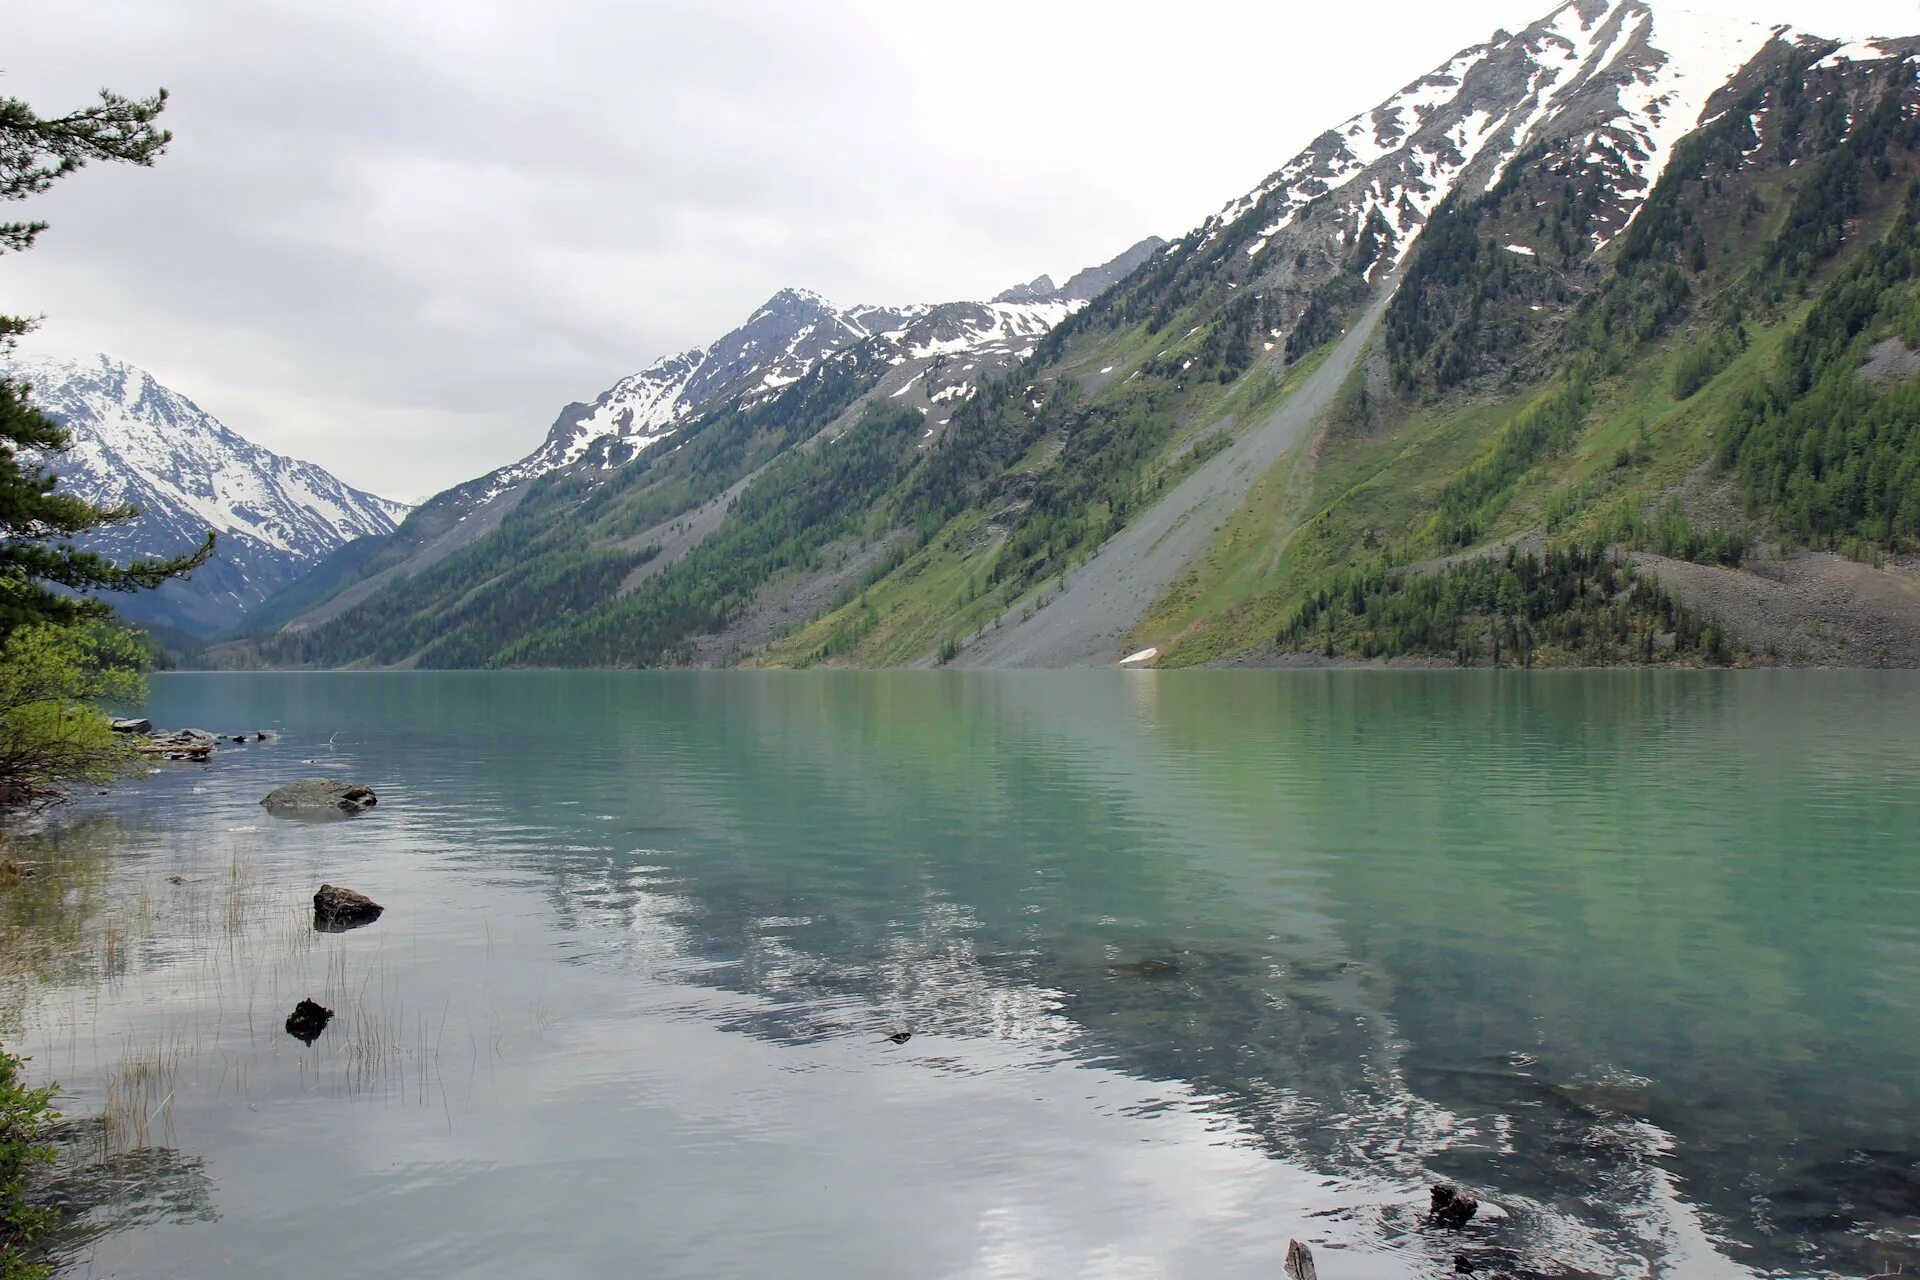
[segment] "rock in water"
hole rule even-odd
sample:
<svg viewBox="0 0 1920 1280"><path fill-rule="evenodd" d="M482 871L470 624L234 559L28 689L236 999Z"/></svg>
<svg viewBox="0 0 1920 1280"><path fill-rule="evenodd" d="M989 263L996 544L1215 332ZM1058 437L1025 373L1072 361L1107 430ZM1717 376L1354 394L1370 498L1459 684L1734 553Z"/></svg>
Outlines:
<svg viewBox="0 0 1920 1280"><path fill-rule="evenodd" d="M217 745L217 738L204 731L190 728L171 732L130 732L133 749L140 753L172 761L194 761L203 762L211 758ZM127 723L148 723L144 720Z"/></svg>
<svg viewBox="0 0 1920 1280"><path fill-rule="evenodd" d="M364 895L350 889L323 884L314 895L314 928L327 932L342 932L372 923L380 917L384 908Z"/></svg>
<svg viewBox="0 0 1920 1280"><path fill-rule="evenodd" d="M1175 977L1181 973L1181 966L1177 960L1161 957L1153 957L1134 962L1113 964L1108 967L1110 976L1155 979Z"/></svg>
<svg viewBox="0 0 1920 1280"><path fill-rule="evenodd" d="M116 718L111 723L112 732L122 734L148 734L152 732L153 726L151 720L146 718Z"/></svg>
<svg viewBox="0 0 1920 1280"><path fill-rule="evenodd" d="M378 801L372 789L362 784L330 779L308 779L276 789L259 802L272 814L286 816L334 816L359 813L374 806Z"/></svg>
<svg viewBox="0 0 1920 1280"><path fill-rule="evenodd" d="M285 1031L308 1045L312 1044L326 1028L333 1016L333 1012L308 998L301 1000L285 1022Z"/></svg>
<svg viewBox="0 0 1920 1280"><path fill-rule="evenodd" d="M1433 1224L1449 1230L1460 1230L1472 1219L1479 1207L1476 1199L1461 1192L1449 1184L1437 1184L1431 1190L1431 1206L1428 1220Z"/></svg>
<svg viewBox="0 0 1920 1280"><path fill-rule="evenodd" d="M1316 1267L1310 1250L1297 1240L1290 1240L1285 1261L1284 1273L1289 1280L1318 1280Z"/></svg>

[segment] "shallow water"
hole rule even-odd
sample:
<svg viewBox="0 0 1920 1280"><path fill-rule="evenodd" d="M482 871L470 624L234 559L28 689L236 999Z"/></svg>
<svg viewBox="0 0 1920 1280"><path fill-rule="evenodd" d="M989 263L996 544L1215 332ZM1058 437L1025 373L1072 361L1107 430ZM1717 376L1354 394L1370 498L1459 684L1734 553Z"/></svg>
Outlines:
<svg viewBox="0 0 1920 1280"><path fill-rule="evenodd" d="M0 1018L77 1115L109 1114L68 1159L68 1198L90 1207L72 1249L76 1275L1275 1276L1290 1236L1313 1242L1327 1280L1445 1274L1463 1242L1420 1229L1425 1184L1449 1177L1493 1204L1464 1245L1512 1248L1612 1275L1863 1274L1920 1258L1920 679L1886 673L1134 673L165 675L153 681L155 722L281 734L74 804L26 855L55 860L28 891L2 895L15 973ZM275 784L320 773L372 783L381 803L366 817L322 825L269 819L256 801ZM305 902L323 879L364 890L389 907L378 924L343 935L312 934ZM337 1011L311 1048L280 1025L306 995Z"/></svg>

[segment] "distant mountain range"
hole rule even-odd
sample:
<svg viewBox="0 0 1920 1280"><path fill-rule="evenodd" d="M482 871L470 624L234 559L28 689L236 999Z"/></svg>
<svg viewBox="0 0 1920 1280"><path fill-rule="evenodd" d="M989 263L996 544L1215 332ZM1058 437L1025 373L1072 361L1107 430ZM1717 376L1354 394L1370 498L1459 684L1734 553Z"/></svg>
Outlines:
<svg viewBox="0 0 1920 1280"><path fill-rule="evenodd" d="M1058 287L1046 275L983 302L839 307L810 290L784 288L713 344L661 359L617 382L591 402L565 406L540 446L523 459L442 493L423 504L377 552L336 563L260 616L260 621L306 632L391 588L425 591L435 579L418 576L494 532L545 477L603 491L600 503L620 511L624 504L604 491L611 477L651 490L656 473L697 468L701 475L687 492L703 495L703 510L678 523L702 530L723 512L713 500L737 495L740 482L779 451L805 441L789 425L771 452L761 427L751 429L752 440L734 440L742 421L790 423L786 410L823 384L833 384L836 409L812 424L815 432L856 400L883 399L891 407L919 411L929 439L948 426L953 410L1029 356L1050 331L1148 258L1165 241L1150 236L1107 263L1080 271ZM551 568L539 569L540 552L514 553L509 576L558 572L575 551L570 538ZM735 422L735 433L715 432L684 459L673 456L723 416ZM729 440L718 469L703 458ZM655 509L659 496L649 491L643 508Z"/></svg>
<svg viewBox="0 0 1920 1280"><path fill-rule="evenodd" d="M68 429L73 444L51 461L65 488L100 506L134 505L142 513L136 521L88 534L82 545L121 559L179 554L199 546L209 529L221 535L216 557L188 580L170 583L159 590L107 597L129 618L204 638L227 629L264 601L303 577L316 563L352 541L389 534L411 508L352 488L318 465L282 457L249 441L143 371L105 356L74 359L27 356L14 361L8 373L30 384L33 402Z"/></svg>
<svg viewBox="0 0 1920 1280"><path fill-rule="evenodd" d="M1920 215L1920 38L1841 42L1625 0L1571 0L1530 26L1465 48L1370 111L1342 122L1173 244L1150 240L1060 288L1044 277L984 303L848 310L788 289L712 346L666 358L562 413L532 455L428 501L386 539L331 564L255 615L276 630L217 652L219 662L346 666L959 664L1045 666L1133 662L1920 663L1920 434L1919 329L1907 304Z"/></svg>

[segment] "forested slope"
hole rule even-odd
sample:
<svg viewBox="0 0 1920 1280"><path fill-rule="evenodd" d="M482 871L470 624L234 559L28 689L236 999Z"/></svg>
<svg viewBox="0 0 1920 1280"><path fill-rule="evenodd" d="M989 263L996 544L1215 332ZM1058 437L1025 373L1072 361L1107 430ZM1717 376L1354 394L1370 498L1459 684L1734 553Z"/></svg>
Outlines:
<svg viewBox="0 0 1920 1280"><path fill-rule="evenodd" d="M251 647L251 660L317 665L649 665L726 661L781 665L1110 661L1144 650L1159 664L1397 659L1471 663L1920 662L1920 583L1903 566L1920 535L1914 184L1920 177L1920 41L1851 46L1755 27L1707 38L1634 0L1575 0L1522 32L1471 47L1374 110L1345 123L1176 243L1130 258L1050 327L990 365L888 332L837 347L798 377L678 418L672 442L635 455L589 454L526 485L495 529ZM1048 631L1072 636L1085 590L1103 580L1109 604L1087 642L1032 649L1003 639L1049 608ZM1114 575L1113 558L1172 549L1184 572ZM1341 347L1357 317L1383 307L1379 332ZM1232 501L1192 502L1197 485Z"/></svg>

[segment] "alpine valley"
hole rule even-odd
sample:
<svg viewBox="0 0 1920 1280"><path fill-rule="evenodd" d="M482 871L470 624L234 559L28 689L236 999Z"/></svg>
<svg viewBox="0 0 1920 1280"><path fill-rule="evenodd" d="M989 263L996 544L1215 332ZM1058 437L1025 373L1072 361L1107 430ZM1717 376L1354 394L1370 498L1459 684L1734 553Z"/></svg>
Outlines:
<svg viewBox="0 0 1920 1280"><path fill-rule="evenodd" d="M1572 0L1525 30L1466 48L1374 109L1338 125L1175 243L1150 240L1060 286L1045 277L983 303L841 309L808 292L782 291L714 345L662 359L561 415L525 460L437 496L386 533L387 506L332 495L339 537L371 532L250 613L253 634L209 651L221 665L393 667L907 664L1034 666L1361 661L1491 665L1920 663L1920 37L1843 44L1786 28L1730 23L1628 0Z"/></svg>

